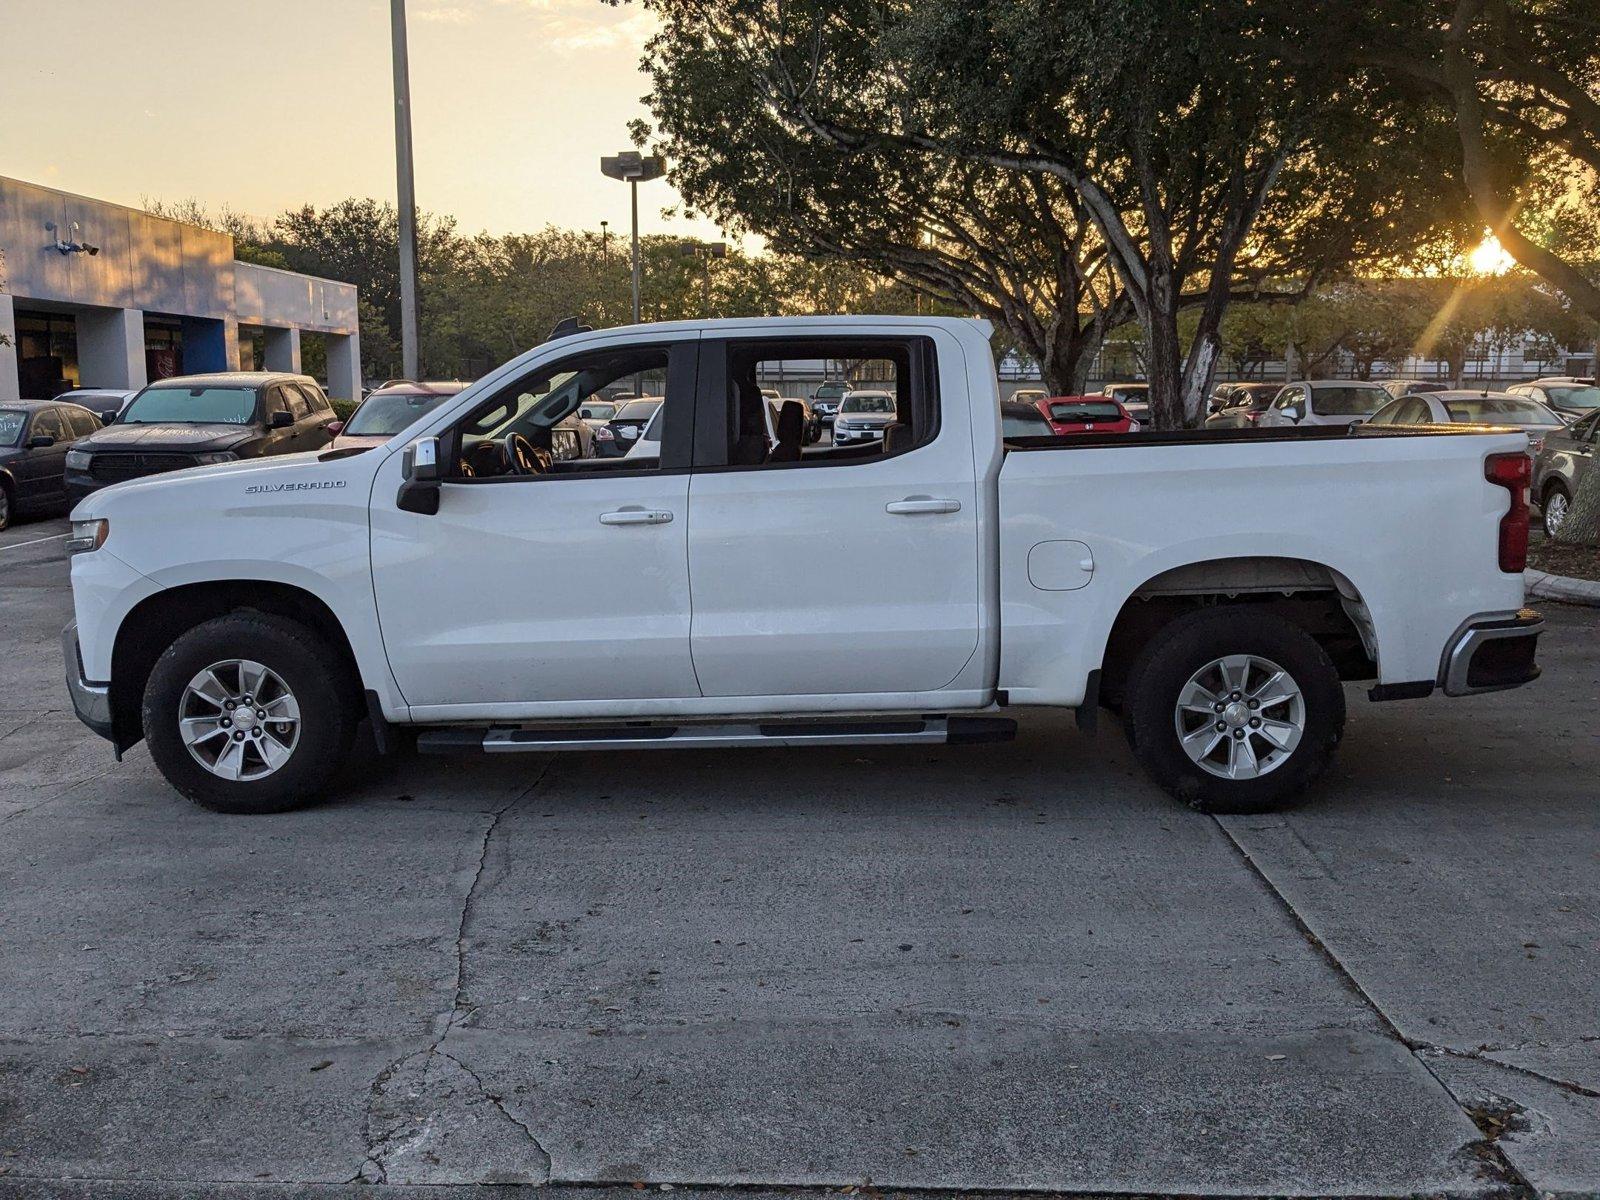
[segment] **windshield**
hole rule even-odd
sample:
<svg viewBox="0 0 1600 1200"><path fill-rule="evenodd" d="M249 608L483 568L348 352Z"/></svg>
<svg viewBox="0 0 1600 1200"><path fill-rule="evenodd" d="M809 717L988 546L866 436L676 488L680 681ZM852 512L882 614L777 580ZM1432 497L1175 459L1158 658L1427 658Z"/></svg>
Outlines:
<svg viewBox="0 0 1600 1200"><path fill-rule="evenodd" d="M1002 438L1045 436L1053 435L1053 431L1043 416L1035 409L1026 405L1006 404L1001 407Z"/></svg>
<svg viewBox="0 0 1600 1200"><path fill-rule="evenodd" d="M256 390L251 387L206 386L192 387L166 387L152 386L139 393L120 417L118 423L204 423L247 424L253 419L256 406Z"/></svg>
<svg viewBox="0 0 1600 1200"><path fill-rule="evenodd" d="M1237 406L1248 406L1254 409L1264 409L1269 407L1281 389L1277 384L1238 389L1234 394L1233 403Z"/></svg>
<svg viewBox="0 0 1600 1200"><path fill-rule="evenodd" d="M1127 385L1125 386L1115 386L1107 388L1106 394L1112 398L1125 403L1130 401L1141 402L1145 400L1149 385Z"/></svg>
<svg viewBox="0 0 1600 1200"><path fill-rule="evenodd" d="M421 393L375 393L366 400L351 417L342 432L346 435L390 437L398 433L443 402L447 396Z"/></svg>
<svg viewBox="0 0 1600 1200"><path fill-rule="evenodd" d="M648 420L660 406L662 402L660 398L646 398L628 402L616 413L614 419L620 421L636 421L643 422Z"/></svg>
<svg viewBox="0 0 1600 1200"><path fill-rule="evenodd" d="M826 400L837 399L843 395L846 389L843 384L833 383L824 383L819 386L814 394L814 400Z"/></svg>
<svg viewBox="0 0 1600 1200"><path fill-rule="evenodd" d="M1556 426L1564 423L1540 403L1525 398L1506 396L1485 396L1462 400L1445 401L1444 406L1451 420L1463 422L1501 423L1510 422L1520 425Z"/></svg>
<svg viewBox="0 0 1600 1200"><path fill-rule="evenodd" d="M1565 387L1546 387L1552 404L1565 411L1581 412L1600 407L1600 386L1588 385L1578 385Z"/></svg>
<svg viewBox="0 0 1600 1200"><path fill-rule="evenodd" d="M1090 422L1088 421L1121 420L1122 414L1118 406L1111 401L1101 403L1051 403L1050 408L1051 416L1057 420Z"/></svg>
<svg viewBox="0 0 1600 1200"><path fill-rule="evenodd" d="M886 394L864 393L857 393L847 396L843 401L840 408L841 414L847 413L856 414L888 414L893 415L896 411L896 404L894 398Z"/></svg>
<svg viewBox="0 0 1600 1200"><path fill-rule="evenodd" d="M1378 386L1362 387L1353 386L1347 387L1334 386L1313 388L1313 408L1316 415L1339 416L1370 415L1391 399L1387 391Z"/></svg>
<svg viewBox="0 0 1600 1200"><path fill-rule="evenodd" d="M0 409L0 446L13 446L17 444L25 424L27 415L25 411L9 409Z"/></svg>

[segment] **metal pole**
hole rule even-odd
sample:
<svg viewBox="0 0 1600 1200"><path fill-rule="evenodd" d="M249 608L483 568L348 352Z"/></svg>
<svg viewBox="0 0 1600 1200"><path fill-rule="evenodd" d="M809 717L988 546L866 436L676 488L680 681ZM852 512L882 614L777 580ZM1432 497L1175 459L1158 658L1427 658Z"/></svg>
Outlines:
<svg viewBox="0 0 1600 1200"><path fill-rule="evenodd" d="M416 279L416 212L410 107L405 0L391 0L397 184L401 317L402 373L408 379L418 379L420 374L418 348L419 342Z"/></svg>
<svg viewBox="0 0 1600 1200"><path fill-rule="evenodd" d="M631 214L632 224L632 323L636 325L641 322L641 272L637 189L638 183L637 179L630 179Z"/></svg>

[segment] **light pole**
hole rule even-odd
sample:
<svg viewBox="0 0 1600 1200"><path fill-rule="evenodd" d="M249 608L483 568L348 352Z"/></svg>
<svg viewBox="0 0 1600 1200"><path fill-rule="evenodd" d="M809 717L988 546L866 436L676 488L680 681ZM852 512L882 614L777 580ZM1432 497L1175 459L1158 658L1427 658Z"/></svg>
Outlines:
<svg viewBox="0 0 1600 1200"><path fill-rule="evenodd" d="M601 157L601 172L608 177L627 181L630 186L632 225L632 322L639 325L641 318L641 272L638 217L637 184L662 177L665 171L664 160L657 156L645 156L637 151L625 151L613 157Z"/></svg>
<svg viewBox="0 0 1600 1200"><path fill-rule="evenodd" d="M420 375L418 345L419 341L416 284L416 238L414 177L410 107L405 0L391 0L392 53L394 86L401 316L402 375L415 381Z"/></svg>
<svg viewBox="0 0 1600 1200"><path fill-rule="evenodd" d="M679 243L682 256L700 258L702 266L702 319L710 319L711 260L725 258L727 253L726 242L704 243L690 241Z"/></svg>
<svg viewBox="0 0 1600 1200"><path fill-rule="evenodd" d="M609 222L606 220L600 220L603 265L607 268L609 267Z"/></svg>

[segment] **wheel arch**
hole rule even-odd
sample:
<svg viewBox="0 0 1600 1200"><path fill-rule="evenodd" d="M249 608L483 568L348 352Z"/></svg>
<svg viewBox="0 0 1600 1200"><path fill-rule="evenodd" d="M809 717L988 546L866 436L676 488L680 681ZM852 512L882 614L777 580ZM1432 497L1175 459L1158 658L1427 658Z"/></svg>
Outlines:
<svg viewBox="0 0 1600 1200"><path fill-rule="evenodd" d="M1130 666L1151 637L1175 616L1206 607L1260 606L1293 622L1324 646L1345 680L1375 679L1378 675L1378 642L1372 614L1358 587L1344 573L1316 559L1273 556L1236 556L1192 561L1155 573L1128 594L1112 622L1100 668L1100 696L1105 703L1119 704Z"/></svg>
<svg viewBox="0 0 1600 1200"><path fill-rule="evenodd" d="M157 659L178 636L205 621L234 612L258 611L288 618L308 626L331 647L337 657L343 685L359 703L363 684L359 664L348 636L331 607L315 593L293 584L250 579L200 581L166 588L141 600L122 619L113 644L110 696L114 743L119 753L142 740L141 706L146 684Z"/></svg>

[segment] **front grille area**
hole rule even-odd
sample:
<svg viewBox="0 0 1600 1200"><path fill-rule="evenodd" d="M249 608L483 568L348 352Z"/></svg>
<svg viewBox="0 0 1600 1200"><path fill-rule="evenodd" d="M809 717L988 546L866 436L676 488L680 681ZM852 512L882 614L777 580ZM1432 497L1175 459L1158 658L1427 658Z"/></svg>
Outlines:
<svg viewBox="0 0 1600 1200"><path fill-rule="evenodd" d="M196 465L192 455L161 453L95 453L91 458L88 470L90 477L101 482L116 482L189 467Z"/></svg>

